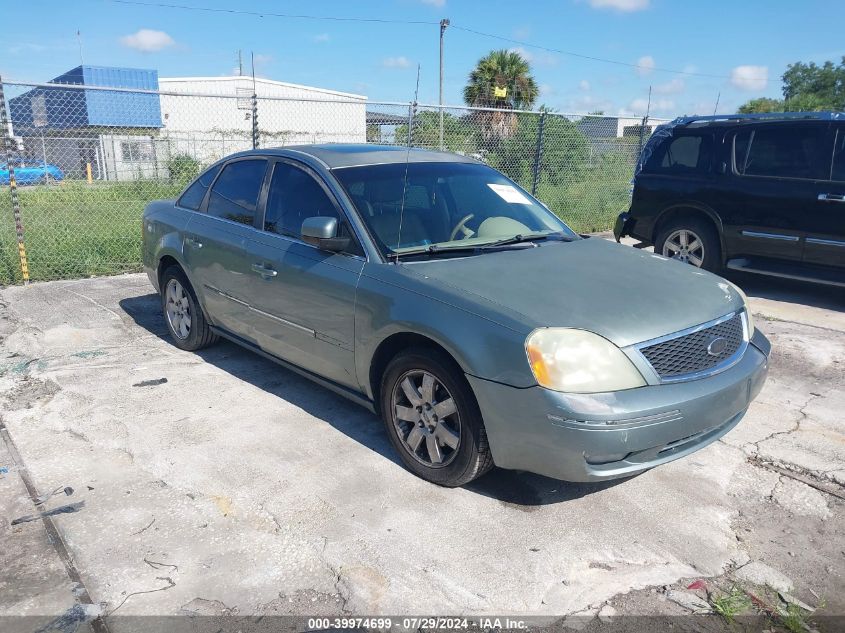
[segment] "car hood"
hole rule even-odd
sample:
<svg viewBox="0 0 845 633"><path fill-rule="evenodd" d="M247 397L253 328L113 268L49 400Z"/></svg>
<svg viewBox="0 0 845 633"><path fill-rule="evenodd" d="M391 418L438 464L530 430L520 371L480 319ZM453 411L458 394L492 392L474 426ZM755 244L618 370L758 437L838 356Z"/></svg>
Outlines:
<svg viewBox="0 0 845 633"><path fill-rule="evenodd" d="M600 334L621 347L648 340L707 322L741 308L744 302L738 292L725 280L713 274L649 252L621 245L599 238L590 238L568 242L543 242L536 248L512 249L465 257L409 263L405 269L424 279L432 297L443 299L444 292L463 299L461 307L471 309L483 317L497 320L497 312L510 324L523 322L528 332L537 327L554 326L584 329Z"/></svg>

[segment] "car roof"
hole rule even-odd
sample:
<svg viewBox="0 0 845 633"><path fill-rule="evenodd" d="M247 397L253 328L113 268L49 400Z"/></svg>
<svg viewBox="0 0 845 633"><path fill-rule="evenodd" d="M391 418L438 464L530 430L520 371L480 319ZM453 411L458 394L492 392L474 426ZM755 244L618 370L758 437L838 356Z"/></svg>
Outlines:
<svg viewBox="0 0 845 633"><path fill-rule="evenodd" d="M474 158L453 153L398 146L390 145L339 143L331 144L296 145L274 148L266 148L241 152L236 156L260 155L264 156L271 155L286 156L306 154L318 160L329 169L358 166L412 162L416 163L427 162L478 163Z"/></svg>

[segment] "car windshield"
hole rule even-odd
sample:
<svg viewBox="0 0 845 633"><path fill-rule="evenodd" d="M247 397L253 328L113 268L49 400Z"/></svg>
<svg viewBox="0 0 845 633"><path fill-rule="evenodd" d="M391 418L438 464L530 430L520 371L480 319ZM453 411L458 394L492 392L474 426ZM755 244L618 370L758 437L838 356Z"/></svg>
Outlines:
<svg viewBox="0 0 845 633"><path fill-rule="evenodd" d="M480 246L518 237L523 238L562 235L571 240L578 236L544 206L496 170L476 163L424 162L410 162L334 169L333 173L345 188L363 220L384 255L410 253L434 246L437 250L463 246Z"/></svg>

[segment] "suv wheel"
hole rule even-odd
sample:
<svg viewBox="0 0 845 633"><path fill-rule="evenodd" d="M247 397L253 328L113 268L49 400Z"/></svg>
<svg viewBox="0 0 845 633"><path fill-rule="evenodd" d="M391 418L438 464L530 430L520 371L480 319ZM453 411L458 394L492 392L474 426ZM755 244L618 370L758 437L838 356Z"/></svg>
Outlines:
<svg viewBox="0 0 845 633"><path fill-rule="evenodd" d="M673 221L661 228L655 241L655 252L712 272L718 272L721 267L721 249L718 236L714 228L708 223L696 218L682 218Z"/></svg>
<svg viewBox="0 0 845 633"><path fill-rule="evenodd" d="M170 266L163 274L161 280L161 298L163 311L169 332L175 345L183 350L194 351L201 349L217 341L218 337L212 332L199 305L194 292L183 271L178 266Z"/></svg>
<svg viewBox="0 0 845 633"><path fill-rule="evenodd" d="M493 462L479 408L465 377L455 368L450 358L435 350L416 348L400 353L390 363L384 373L381 386L381 407L382 417L392 444L407 468L419 477L436 484L451 487L462 486L492 469Z"/></svg>

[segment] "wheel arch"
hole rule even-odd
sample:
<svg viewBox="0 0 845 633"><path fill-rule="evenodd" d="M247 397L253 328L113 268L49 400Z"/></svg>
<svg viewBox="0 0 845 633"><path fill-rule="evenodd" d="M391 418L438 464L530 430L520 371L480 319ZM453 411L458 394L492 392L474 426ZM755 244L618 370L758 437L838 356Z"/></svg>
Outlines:
<svg viewBox="0 0 845 633"><path fill-rule="evenodd" d="M403 350L414 348L427 348L436 350L446 356L454 365L455 369L463 375L464 370L453 354L445 346L428 336L410 331L400 331L389 335L378 344L371 358L368 375L368 384L376 412L380 415L380 399L381 381L385 370L392 359Z"/></svg>
<svg viewBox="0 0 845 633"><path fill-rule="evenodd" d="M162 275L166 269L172 266L176 266L182 270L187 276L187 272L185 272L185 268L179 260L171 254L165 254L160 257L157 265L156 276L159 283L159 288L161 285Z"/></svg>
<svg viewBox="0 0 845 633"><path fill-rule="evenodd" d="M181 258L181 254L177 251L173 249L164 249L157 254L157 259L155 272L158 285L157 289L161 292L161 283L163 272L172 266L176 266L181 270L188 280L191 285L194 294L206 318L210 321L208 311L204 302L204 294L197 288L197 284L189 268Z"/></svg>
<svg viewBox="0 0 845 633"><path fill-rule="evenodd" d="M656 245L657 237L661 230L669 223L680 218L686 217L699 218L703 219L713 226L716 231L720 245L722 263L725 258L725 244L722 221L719 215L710 207L694 202L683 202L672 205L660 212L655 221L652 230L651 239L651 243Z"/></svg>

